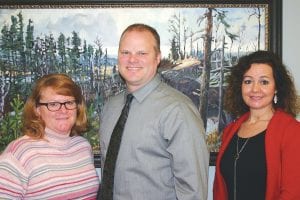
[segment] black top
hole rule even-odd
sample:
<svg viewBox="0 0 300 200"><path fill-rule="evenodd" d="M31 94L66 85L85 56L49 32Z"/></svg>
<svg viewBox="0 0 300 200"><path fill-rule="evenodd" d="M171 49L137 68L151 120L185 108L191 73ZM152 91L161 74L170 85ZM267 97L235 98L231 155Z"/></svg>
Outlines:
<svg viewBox="0 0 300 200"><path fill-rule="evenodd" d="M239 158L236 162L236 194L237 200L265 200L266 182L266 175L267 173L266 168L265 145L265 131L264 131L250 138L242 151L239 156ZM235 134L224 153L223 157L221 158L220 169L225 181L227 187L228 195L229 200L233 200L234 190L234 166L236 151L237 140L238 136ZM239 151L242 147L248 138L239 138Z"/></svg>

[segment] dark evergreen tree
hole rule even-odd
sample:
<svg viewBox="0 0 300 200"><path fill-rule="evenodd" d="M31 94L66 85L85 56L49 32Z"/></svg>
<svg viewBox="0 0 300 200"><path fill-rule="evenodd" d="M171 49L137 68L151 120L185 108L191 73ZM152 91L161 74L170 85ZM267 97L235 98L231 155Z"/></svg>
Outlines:
<svg viewBox="0 0 300 200"><path fill-rule="evenodd" d="M33 52L34 42L34 34L33 36L34 29L33 22L30 18L28 21L27 29L26 27L25 45L26 64L26 66L27 66L32 75L33 73L33 69L34 61L33 56L34 50Z"/></svg>
<svg viewBox="0 0 300 200"><path fill-rule="evenodd" d="M58 38L57 47L58 54L60 59L59 61L59 65L58 72L66 72L67 70L67 65L66 61L67 61L66 55L67 57L66 50L66 38L64 34L62 33L61 32Z"/></svg>

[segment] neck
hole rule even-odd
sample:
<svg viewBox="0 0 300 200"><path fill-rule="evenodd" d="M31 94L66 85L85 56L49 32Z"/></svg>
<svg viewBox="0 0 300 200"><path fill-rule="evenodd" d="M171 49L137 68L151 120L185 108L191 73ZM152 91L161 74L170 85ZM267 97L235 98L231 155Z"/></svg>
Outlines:
<svg viewBox="0 0 300 200"><path fill-rule="evenodd" d="M248 119L248 123L255 123L261 121L269 121L273 116L275 111L273 107L271 107L261 110L250 110L250 114Z"/></svg>

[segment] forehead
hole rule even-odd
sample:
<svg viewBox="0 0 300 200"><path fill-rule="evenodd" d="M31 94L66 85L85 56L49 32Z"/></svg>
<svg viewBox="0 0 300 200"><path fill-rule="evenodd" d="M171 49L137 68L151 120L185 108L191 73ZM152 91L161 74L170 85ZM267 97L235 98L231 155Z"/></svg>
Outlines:
<svg viewBox="0 0 300 200"><path fill-rule="evenodd" d="M251 63L250 69L245 72L244 76L273 76L273 70L271 66L267 64L261 63L253 63L252 65Z"/></svg>
<svg viewBox="0 0 300 200"><path fill-rule="evenodd" d="M71 98L73 99L75 97L60 94L52 88L50 87L46 87L46 88L42 90L40 94L40 98L44 100L63 100Z"/></svg>
<svg viewBox="0 0 300 200"><path fill-rule="evenodd" d="M150 42L154 43L155 41L155 39L151 32L150 32L146 30L130 30L132 31L125 32L120 41L120 44L127 42L129 40L131 40L131 42L139 42L144 41L148 43Z"/></svg>
<svg viewBox="0 0 300 200"><path fill-rule="evenodd" d="M42 89L40 93L40 96L43 97L51 96L57 94L55 90L51 87L47 87L43 89Z"/></svg>

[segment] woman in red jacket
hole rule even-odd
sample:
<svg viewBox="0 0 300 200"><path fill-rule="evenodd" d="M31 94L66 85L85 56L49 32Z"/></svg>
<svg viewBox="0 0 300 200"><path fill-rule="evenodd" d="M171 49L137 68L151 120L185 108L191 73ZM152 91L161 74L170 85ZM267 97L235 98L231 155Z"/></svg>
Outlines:
<svg viewBox="0 0 300 200"><path fill-rule="evenodd" d="M226 127L223 132L222 143L216 162L216 171L213 190L214 200L255 200L285 200L300 199L300 172L299 168L300 162L300 123L294 118L298 112L296 92L292 77L280 59L274 53L267 51L257 51L241 58L237 65L233 66L231 73L228 78L228 84L227 91L225 95L225 109L237 119Z"/></svg>

